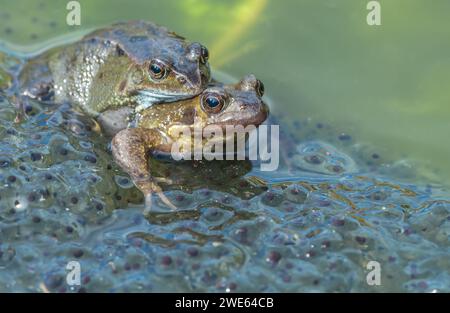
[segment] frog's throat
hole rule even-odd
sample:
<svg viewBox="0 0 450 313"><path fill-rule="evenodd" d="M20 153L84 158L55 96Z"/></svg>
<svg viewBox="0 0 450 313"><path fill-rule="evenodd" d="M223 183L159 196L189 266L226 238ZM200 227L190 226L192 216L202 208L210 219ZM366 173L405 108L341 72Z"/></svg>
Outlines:
<svg viewBox="0 0 450 313"><path fill-rule="evenodd" d="M192 95L181 94L173 93L164 93L147 90L140 90L135 97L135 99L138 104L136 111L138 112L151 106L154 104L159 103L173 102L192 97Z"/></svg>

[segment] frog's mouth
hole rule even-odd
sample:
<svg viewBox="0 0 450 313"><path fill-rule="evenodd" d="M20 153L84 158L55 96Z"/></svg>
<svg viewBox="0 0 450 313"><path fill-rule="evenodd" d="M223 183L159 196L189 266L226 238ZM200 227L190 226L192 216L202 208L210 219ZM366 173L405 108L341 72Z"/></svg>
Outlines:
<svg viewBox="0 0 450 313"><path fill-rule="evenodd" d="M138 104L135 111L140 111L158 103L164 103L173 102L185 99L192 97L192 96L184 94L174 93L166 93L147 90L140 90L135 97Z"/></svg>

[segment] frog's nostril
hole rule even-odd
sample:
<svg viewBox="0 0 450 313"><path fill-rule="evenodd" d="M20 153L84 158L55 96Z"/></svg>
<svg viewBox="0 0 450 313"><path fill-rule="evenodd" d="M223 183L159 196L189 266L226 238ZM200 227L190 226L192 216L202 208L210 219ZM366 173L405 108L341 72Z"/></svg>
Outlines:
<svg viewBox="0 0 450 313"><path fill-rule="evenodd" d="M186 79L186 78L182 76L178 76L180 77L177 77L178 82L181 84L185 84L187 80Z"/></svg>

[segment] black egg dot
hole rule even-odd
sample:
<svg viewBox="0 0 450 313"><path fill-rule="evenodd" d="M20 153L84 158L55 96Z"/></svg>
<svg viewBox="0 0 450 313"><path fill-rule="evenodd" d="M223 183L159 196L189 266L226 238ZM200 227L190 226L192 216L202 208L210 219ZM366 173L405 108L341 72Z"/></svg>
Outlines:
<svg viewBox="0 0 450 313"><path fill-rule="evenodd" d="M332 224L332 225L337 226L343 226L345 224L345 220L341 219L333 219Z"/></svg>
<svg viewBox="0 0 450 313"><path fill-rule="evenodd" d="M33 216L32 221L35 223L40 223L41 222L41 218L38 216Z"/></svg>
<svg viewBox="0 0 450 313"><path fill-rule="evenodd" d="M96 163L97 161L96 157L91 155L87 155L84 157L85 161L87 161L92 163Z"/></svg>
<svg viewBox="0 0 450 313"><path fill-rule="evenodd" d="M373 155L372 153L372 158L375 159L379 159L380 158L379 154L375 153Z"/></svg>
<svg viewBox="0 0 450 313"><path fill-rule="evenodd" d="M317 165L322 163L323 161L321 157L317 155L313 155L311 156L305 158L305 159L308 163Z"/></svg>
<svg viewBox="0 0 450 313"><path fill-rule="evenodd" d="M271 192L267 192L264 196L264 199L268 201L272 201L275 197L275 194Z"/></svg>
<svg viewBox="0 0 450 313"><path fill-rule="evenodd" d="M50 195L50 191L46 188L47 189L43 189L39 190L39 192L44 198L48 198Z"/></svg>
<svg viewBox="0 0 450 313"><path fill-rule="evenodd" d="M72 204L77 204L78 202L78 198L74 196L73 197L72 196L70 200Z"/></svg>
<svg viewBox="0 0 450 313"><path fill-rule="evenodd" d="M290 193L294 195L298 195L300 192L301 191L295 188L294 188L290 190Z"/></svg>
<svg viewBox="0 0 450 313"><path fill-rule="evenodd" d="M30 113L33 109L34 108L30 105L26 105L25 107L25 111L26 113Z"/></svg>
<svg viewBox="0 0 450 313"><path fill-rule="evenodd" d="M73 233L74 230L73 227L69 226L66 227L66 232L69 233Z"/></svg>
<svg viewBox="0 0 450 313"><path fill-rule="evenodd" d="M7 180L9 181L7 182L14 183L16 180L16 176L12 175L10 175L11 176L8 176Z"/></svg>
<svg viewBox="0 0 450 313"><path fill-rule="evenodd" d="M12 135L13 135L17 134L16 130L12 128L8 128L10 129L7 129L6 133Z"/></svg>
<svg viewBox="0 0 450 313"><path fill-rule="evenodd" d="M134 270L138 270L140 268L140 264L138 263L134 263L133 265L132 263L132 267Z"/></svg>
<svg viewBox="0 0 450 313"><path fill-rule="evenodd" d="M365 237L357 236L356 235L355 239L359 244L364 245L362 244L366 243L366 239Z"/></svg>
<svg viewBox="0 0 450 313"><path fill-rule="evenodd" d="M42 159L42 154L37 152L34 152L30 154L30 157L32 161L38 161Z"/></svg>
<svg viewBox="0 0 450 313"><path fill-rule="evenodd" d="M37 200L37 194L35 193L30 193L28 196L28 200L29 202L33 202Z"/></svg>
<svg viewBox="0 0 450 313"><path fill-rule="evenodd" d="M68 150L64 148L61 148L59 151L61 155L67 155L68 154Z"/></svg>
<svg viewBox="0 0 450 313"><path fill-rule="evenodd" d="M47 173L46 172L45 177L47 180L52 180L53 176L51 174Z"/></svg>
<svg viewBox="0 0 450 313"><path fill-rule="evenodd" d="M222 203L226 204L230 204L232 201L232 199L230 197L226 196L222 198Z"/></svg>
<svg viewBox="0 0 450 313"><path fill-rule="evenodd" d="M123 185L127 185L129 183L129 179L125 178L121 178L119 181L120 184Z"/></svg>
<svg viewBox="0 0 450 313"><path fill-rule="evenodd" d="M73 252L73 256L76 258L81 258L84 254L83 250L79 249L78 249Z"/></svg>
<svg viewBox="0 0 450 313"><path fill-rule="evenodd" d="M0 166L1 168L5 168L10 166L10 161L8 160L3 159L1 160L0 161Z"/></svg>
<svg viewBox="0 0 450 313"><path fill-rule="evenodd" d="M165 266L168 266L172 264L172 258L169 256L163 256L161 260L161 264Z"/></svg>
<svg viewBox="0 0 450 313"><path fill-rule="evenodd" d="M189 256L194 257L196 257L199 253L198 249L195 248L195 247L192 247L188 248L187 252Z"/></svg>
<svg viewBox="0 0 450 313"><path fill-rule="evenodd" d="M103 210L103 205L101 203L97 203L95 206L96 210L99 211Z"/></svg>
<svg viewBox="0 0 450 313"><path fill-rule="evenodd" d="M268 262L269 260L270 262L275 264L279 262L281 258L281 254L279 252L275 251L271 251L268 256L267 258Z"/></svg>
<svg viewBox="0 0 450 313"><path fill-rule="evenodd" d="M87 284L91 281L91 277L89 276L85 276L83 279L83 284Z"/></svg>
<svg viewBox="0 0 450 313"><path fill-rule="evenodd" d="M346 141L351 140L351 136L347 134L343 133L339 135L338 138L338 139L342 141Z"/></svg>

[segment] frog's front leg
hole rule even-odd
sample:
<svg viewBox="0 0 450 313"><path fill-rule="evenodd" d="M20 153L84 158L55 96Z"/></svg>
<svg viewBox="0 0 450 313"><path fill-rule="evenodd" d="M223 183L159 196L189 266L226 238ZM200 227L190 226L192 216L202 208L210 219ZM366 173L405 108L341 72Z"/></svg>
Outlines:
<svg viewBox="0 0 450 313"><path fill-rule="evenodd" d="M172 209L177 209L164 194L151 176L148 164L148 160L149 152L158 148L164 145L164 141L159 132L153 129L132 128L121 131L115 135L112 141L112 151L114 159L121 168L130 175L135 185L144 193L146 205L146 211L149 211L151 207L151 197L154 192L160 197L162 201Z"/></svg>

